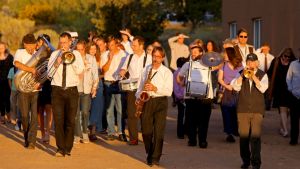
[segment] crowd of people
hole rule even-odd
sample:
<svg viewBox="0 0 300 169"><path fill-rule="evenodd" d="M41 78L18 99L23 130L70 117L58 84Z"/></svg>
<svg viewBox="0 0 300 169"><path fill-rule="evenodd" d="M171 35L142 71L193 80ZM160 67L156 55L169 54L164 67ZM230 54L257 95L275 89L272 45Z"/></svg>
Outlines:
<svg viewBox="0 0 300 169"><path fill-rule="evenodd" d="M275 57L270 54L270 45L265 43L257 50L247 43L249 33L244 29L239 30L235 39L227 39L223 41L223 48L221 52L216 42L209 40L205 43L199 39L194 40L189 46L183 42L189 37L181 33L168 39L171 55L170 66L165 52L160 42L156 41L150 44L141 36L133 36L128 28L120 31L121 38L110 36L106 38L97 35L93 32L89 32L88 40L78 40L78 34L73 32L63 32L59 38L59 44L56 50L51 46L51 40L48 35L43 34L35 38L33 34L28 34L23 37L22 48L18 49L13 57L10 53L5 42L0 42L0 84L1 124L10 123L14 124L16 129L24 132L24 148L35 149L38 128L40 129L43 142L49 143L51 130L54 124L54 128L57 150L55 155L59 157L70 156L74 144L87 143L97 140L97 133L105 134L108 141L117 139L131 146L139 144L139 120L144 145L147 155L146 161L149 166L158 165L162 154L165 128L168 109L168 97L172 95L173 105L178 107L177 128L177 135L178 139L188 138L188 146L208 147L207 141L210 116L215 103L220 103L226 142L233 143L239 136L240 152L242 163L241 168L260 168L261 164L261 130L265 111L273 107L278 108L280 118L279 133L284 137L290 136L290 145L298 144L299 129L300 73L300 62L294 54L291 48L283 49L279 56ZM209 58L223 61L215 65L209 65L203 59ZM29 83L34 89L30 91L24 90ZM34 59L46 56L33 65ZM40 64L46 64L46 68L40 68ZM129 136L124 134L127 126ZM39 77L47 75L47 79ZM31 84L30 80L37 81ZM28 77L32 79L26 81Z"/></svg>

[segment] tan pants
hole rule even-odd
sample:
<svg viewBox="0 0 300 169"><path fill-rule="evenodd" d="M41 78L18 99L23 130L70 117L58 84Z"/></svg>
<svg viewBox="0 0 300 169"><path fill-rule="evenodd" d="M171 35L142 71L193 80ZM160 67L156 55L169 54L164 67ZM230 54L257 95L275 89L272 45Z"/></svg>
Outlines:
<svg viewBox="0 0 300 169"><path fill-rule="evenodd" d="M259 138L261 135L261 129L262 125L263 115L258 113L238 113L238 125L240 137L244 138L248 138L250 136L250 138ZM251 134L250 132L251 130ZM249 135L250 133L251 135Z"/></svg>

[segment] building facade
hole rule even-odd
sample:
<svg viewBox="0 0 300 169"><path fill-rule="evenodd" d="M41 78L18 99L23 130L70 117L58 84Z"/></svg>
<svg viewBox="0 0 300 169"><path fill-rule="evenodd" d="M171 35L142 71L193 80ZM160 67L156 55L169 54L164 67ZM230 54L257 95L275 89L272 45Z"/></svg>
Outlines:
<svg viewBox="0 0 300 169"><path fill-rule="evenodd" d="M222 21L223 33L224 39L229 37L234 38L237 32L240 28L245 28L248 32L248 43L254 45L256 49L262 44L266 42L271 45L271 53L278 57L281 50L287 47L291 47L296 55L299 56L300 54L299 50L300 46L300 1L298 0L237 0L222 0Z"/></svg>

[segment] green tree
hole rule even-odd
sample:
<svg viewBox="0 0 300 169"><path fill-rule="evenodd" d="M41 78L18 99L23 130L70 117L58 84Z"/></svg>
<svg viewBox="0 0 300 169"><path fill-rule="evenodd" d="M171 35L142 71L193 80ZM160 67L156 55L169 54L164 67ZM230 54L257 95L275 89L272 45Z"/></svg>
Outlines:
<svg viewBox="0 0 300 169"><path fill-rule="evenodd" d="M20 47L21 41L24 35L28 33L33 31L35 24L35 22L28 19L17 19L10 16L7 16L0 12L0 31L2 35L1 40L7 43L10 49L10 50L14 51Z"/></svg>
<svg viewBox="0 0 300 169"><path fill-rule="evenodd" d="M95 11L94 15L91 20L94 24L100 34L105 35L109 35L118 33L122 29L126 27L132 30L133 35L140 35L146 38L147 41L150 42L157 38L163 31L163 20L161 20L161 16L162 12L160 10L159 5L159 1L153 0L148 0L124 1L118 0L120 1L111 1L106 3L100 4L95 5Z"/></svg>

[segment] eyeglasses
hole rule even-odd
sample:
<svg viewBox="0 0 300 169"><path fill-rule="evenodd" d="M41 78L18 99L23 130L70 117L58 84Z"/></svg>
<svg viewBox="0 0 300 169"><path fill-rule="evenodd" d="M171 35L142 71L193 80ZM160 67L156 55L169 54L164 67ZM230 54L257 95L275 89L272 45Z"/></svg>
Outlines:
<svg viewBox="0 0 300 169"><path fill-rule="evenodd" d="M247 38L247 36L241 36L240 34L239 38Z"/></svg>

